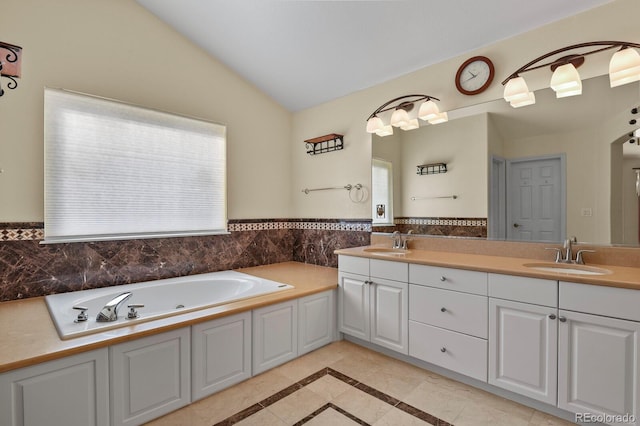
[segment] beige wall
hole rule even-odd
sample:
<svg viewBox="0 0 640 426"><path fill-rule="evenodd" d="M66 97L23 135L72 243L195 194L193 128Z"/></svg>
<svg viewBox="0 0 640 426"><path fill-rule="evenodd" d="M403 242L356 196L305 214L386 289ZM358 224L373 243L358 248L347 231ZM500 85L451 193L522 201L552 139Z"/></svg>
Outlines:
<svg viewBox="0 0 640 426"><path fill-rule="evenodd" d="M639 42L637 22L628 16L640 16L640 2L636 0L617 0L604 6L525 34L511 38L487 47L471 50L466 54L420 70L405 76L322 105L295 114L293 118L292 139L292 181L307 185L325 186L359 181L363 183L370 181L371 136L365 132L365 120L373 110L390 99L404 94L424 93L441 99L440 105L442 110L449 110L501 98L503 87L500 82L518 68L536 57L556 48L578 43L597 40L625 40ZM344 194L337 192L326 193L321 196L303 197L296 186L292 191L293 214L298 217L314 216L316 211L325 211L331 217L369 217L369 204L352 204ZM496 78L489 90L480 95L468 97L457 93L453 81L458 66L467 58L478 54L490 57L496 68ZM331 132L345 133L346 150L310 158L302 154L302 140L322 135ZM609 54L591 56L579 70L583 79L608 73ZM550 73L541 70L526 74L530 90L548 87Z"/></svg>
<svg viewBox="0 0 640 426"><path fill-rule="evenodd" d="M415 217L487 217L487 114L482 114L435 125L431 125L409 132L402 132L402 211L404 216ZM445 174L421 175L416 174L416 165L445 162L448 170ZM440 198L412 201L411 197L445 197L455 195L458 199Z"/></svg>
<svg viewBox="0 0 640 426"><path fill-rule="evenodd" d="M164 24L132 0L3 0L0 23L2 41L23 46L23 75L16 90L8 90L0 100L0 169L5 170L0 176L0 222L43 221L43 90L44 86L68 89L121 100L143 106L202 118L228 125L229 218L289 217L290 153L289 138L291 114Z"/></svg>
<svg viewBox="0 0 640 426"><path fill-rule="evenodd" d="M42 103L44 86L59 87L117 99L153 108L205 118L228 125L229 187L229 217L233 219L280 217L369 218L370 201L354 202L341 190L303 194L301 189L361 183L370 188L371 136L365 132L365 120L374 109L389 99L404 94L421 92L441 98L441 109L448 110L500 98L502 94L501 80L521 65L553 48L591 40L638 40L637 22L629 16L640 16L640 3L636 0L617 0L605 6L487 47L471 49L468 53L385 83L292 115L130 0L3 0L0 22L3 41L24 47L23 75L18 89L8 92L0 101L0 173L0 221L43 221L43 154ZM490 89L481 95L467 97L456 92L453 80L457 67L467 58L479 54L490 56L496 67L496 78ZM306 154L303 140L333 132L345 134L345 150L314 156ZM583 78L607 73L608 54L590 58L580 71ZM547 86L549 75L544 72L532 72L526 77L532 90Z"/></svg>

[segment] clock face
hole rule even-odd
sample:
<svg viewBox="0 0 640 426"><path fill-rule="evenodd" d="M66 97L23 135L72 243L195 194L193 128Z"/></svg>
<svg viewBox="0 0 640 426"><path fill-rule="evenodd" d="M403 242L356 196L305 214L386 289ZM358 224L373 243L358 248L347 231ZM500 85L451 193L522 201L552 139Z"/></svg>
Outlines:
<svg viewBox="0 0 640 426"><path fill-rule="evenodd" d="M493 80L494 73L494 69L493 65L489 59L484 57L475 57L465 61L458 70L456 77L456 86L461 93L469 95L474 95L486 90Z"/></svg>

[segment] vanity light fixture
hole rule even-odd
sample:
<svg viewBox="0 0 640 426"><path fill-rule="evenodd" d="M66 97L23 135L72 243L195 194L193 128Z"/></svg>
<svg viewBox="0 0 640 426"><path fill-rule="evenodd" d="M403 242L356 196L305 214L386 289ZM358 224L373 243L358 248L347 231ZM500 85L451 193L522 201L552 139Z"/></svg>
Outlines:
<svg viewBox="0 0 640 426"><path fill-rule="evenodd" d="M16 78L20 78L21 70L22 49L21 47L0 41L0 77L4 77L10 80L7 85L7 88L14 89L18 86ZM0 79L0 96L4 95L4 90L2 89L1 78Z"/></svg>
<svg viewBox="0 0 640 426"><path fill-rule="evenodd" d="M380 136L387 136L393 134L393 127L398 127L406 131L419 128L419 118L432 124L436 124L448 121L448 116L446 112L441 112L435 102L440 100L429 95L415 94L413 95L406 95L390 100L379 107L368 117L366 129L367 133L374 133ZM381 115L386 112L394 110L387 125ZM416 115L412 116L410 113L419 102L420 107Z"/></svg>
<svg viewBox="0 0 640 426"><path fill-rule="evenodd" d="M640 47L638 43L619 41L596 41L572 45L555 50L539 57L523 66L514 72L501 83L505 86L503 98L514 107L530 105L535 103L535 96L528 88L524 79L520 74L549 66L553 72L549 86L556 92L556 98L578 95L582 93L582 83L577 68L583 64L586 56L612 49L619 49L610 60L609 68L610 86L615 87L640 80L640 55L636 49ZM540 62L552 57L566 52L570 52L550 62L539 64ZM585 49L594 47L594 49L586 51L579 51Z"/></svg>

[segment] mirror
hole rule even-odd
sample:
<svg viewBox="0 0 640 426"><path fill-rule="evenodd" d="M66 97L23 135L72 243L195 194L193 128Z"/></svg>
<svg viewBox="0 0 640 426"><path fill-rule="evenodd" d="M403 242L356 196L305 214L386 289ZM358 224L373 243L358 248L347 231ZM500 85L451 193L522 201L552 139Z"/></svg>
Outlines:
<svg viewBox="0 0 640 426"><path fill-rule="evenodd" d="M607 75L583 81L583 95L558 99L550 88L536 91L536 104L515 109L502 99L450 111L448 122L436 125L426 125L411 131L394 130L394 135L385 137L372 136L372 212L374 232L390 232L396 229L430 235L466 236L496 239L557 242L574 235L582 242L638 246L639 200L635 190L635 168L640 167L640 146L631 134L640 127L640 114L630 111L640 105L640 83L610 88ZM417 166L427 164L445 164L447 172L418 175ZM639 124L628 124L634 117Z"/></svg>

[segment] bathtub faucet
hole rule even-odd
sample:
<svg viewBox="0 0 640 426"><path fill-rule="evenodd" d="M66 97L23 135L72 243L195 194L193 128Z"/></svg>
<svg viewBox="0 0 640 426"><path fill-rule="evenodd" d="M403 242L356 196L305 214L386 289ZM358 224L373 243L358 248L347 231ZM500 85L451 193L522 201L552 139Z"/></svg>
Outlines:
<svg viewBox="0 0 640 426"><path fill-rule="evenodd" d="M116 321L118 317L117 315L117 311L120 305L127 300L132 296L132 292L126 292L119 295L108 302L97 315L96 321L101 322L109 322Z"/></svg>

